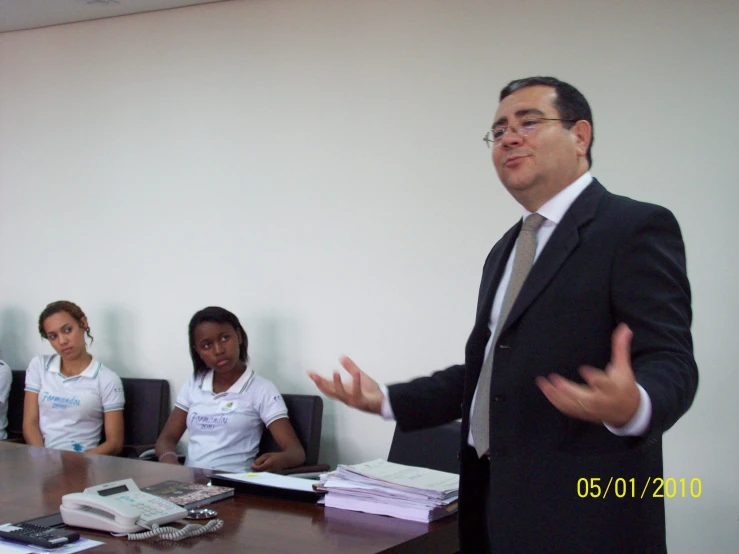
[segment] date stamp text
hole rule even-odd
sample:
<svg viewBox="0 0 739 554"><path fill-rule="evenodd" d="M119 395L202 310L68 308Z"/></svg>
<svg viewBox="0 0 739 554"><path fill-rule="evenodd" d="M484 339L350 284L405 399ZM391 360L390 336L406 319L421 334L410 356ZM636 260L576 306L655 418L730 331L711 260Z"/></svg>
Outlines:
<svg viewBox="0 0 739 554"><path fill-rule="evenodd" d="M640 482L634 478L611 477L607 480L597 477L587 478L583 477L577 480L577 495L581 498L655 498L699 498L702 493L702 484L700 478L687 479L683 478L678 479L674 478L650 477Z"/></svg>

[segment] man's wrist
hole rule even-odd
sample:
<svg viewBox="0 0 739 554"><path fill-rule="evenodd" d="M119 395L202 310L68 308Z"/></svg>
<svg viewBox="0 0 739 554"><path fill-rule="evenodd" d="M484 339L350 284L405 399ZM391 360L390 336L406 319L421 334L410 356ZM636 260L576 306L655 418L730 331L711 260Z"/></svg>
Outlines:
<svg viewBox="0 0 739 554"><path fill-rule="evenodd" d="M385 420L395 420L395 418L389 398L389 390L387 386L383 384L378 385L383 395L383 397L380 408L380 413L381 417Z"/></svg>
<svg viewBox="0 0 739 554"><path fill-rule="evenodd" d="M652 409L651 399L643 387L637 383L637 387L639 391L639 403L635 413L632 417L625 425L621 426L612 425L604 422L605 427L612 433L619 436L642 436L647 430L651 421Z"/></svg>

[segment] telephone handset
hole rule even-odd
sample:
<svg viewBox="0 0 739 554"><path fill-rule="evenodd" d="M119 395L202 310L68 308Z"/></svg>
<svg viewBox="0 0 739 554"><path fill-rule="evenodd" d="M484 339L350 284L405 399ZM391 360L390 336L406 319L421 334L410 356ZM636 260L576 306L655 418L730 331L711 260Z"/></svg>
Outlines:
<svg viewBox="0 0 739 554"><path fill-rule="evenodd" d="M81 493L74 493L63 496L60 511L64 524L117 533L133 533L156 524L162 524L187 517L187 511L179 506L153 495L141 491L131 478L87 488Z"/></svg>

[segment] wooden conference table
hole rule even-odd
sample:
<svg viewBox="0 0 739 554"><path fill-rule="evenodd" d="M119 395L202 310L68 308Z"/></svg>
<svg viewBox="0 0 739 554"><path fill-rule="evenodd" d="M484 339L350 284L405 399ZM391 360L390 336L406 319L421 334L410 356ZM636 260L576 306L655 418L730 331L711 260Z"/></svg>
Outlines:
<svg viewBox="0 0 739 554"><path fill-rule="evenodd" d="M265 498L237 493L234 497L212 504L225 524L219 532L175 542L149 540L132 542L97 531L80 530L85 537L106 543L89 551L94 554L113 552L144 553L181 551L219 553L247 552L277 554L299 553L319 553L364 554L375 553L398 554L429 553L450 554L458 551L456 514L433 523L427 524L324 507L319 505ZM188 482L206 483L211 472L179 466L99 455L91 455L22 445L0 441L0 523L16 522L58 512L63 494L82 491L86 487L130 477L141 487L172 479Z"/></svg>

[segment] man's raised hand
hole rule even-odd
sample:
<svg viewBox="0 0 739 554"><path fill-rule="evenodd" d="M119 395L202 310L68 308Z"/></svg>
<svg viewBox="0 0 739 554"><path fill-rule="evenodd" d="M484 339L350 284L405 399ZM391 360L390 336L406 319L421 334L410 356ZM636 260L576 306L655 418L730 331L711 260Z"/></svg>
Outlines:
<svg viewBox="0 0 739 554"><path fill-rule="evenodd" d="M384 395L377 383L360 369L350 358L343 356L340 360L341 365L351 377L351 381L346 383L342 381L340 371L334 371L332 380L324 378L314 372L307 373L321 392L327 396L338 400L351 407L364 411L377 414L381 414L381 407Z"/></svg>

